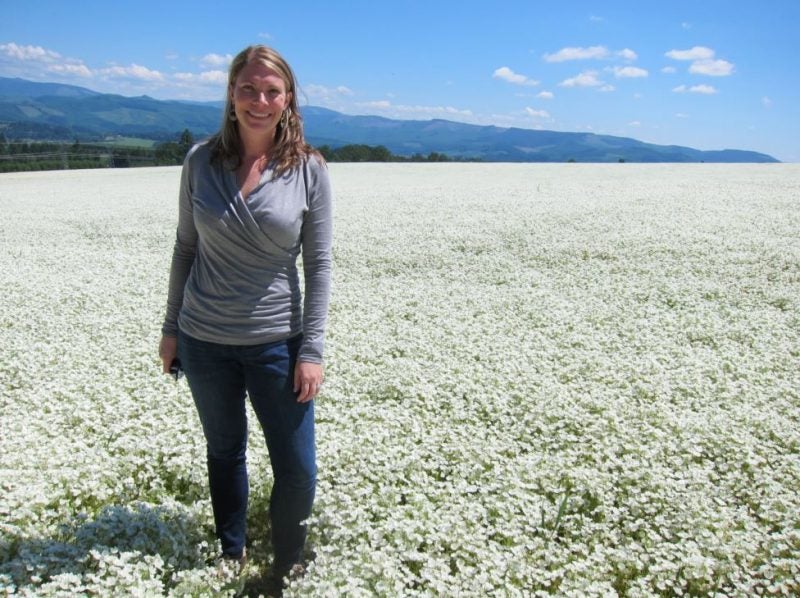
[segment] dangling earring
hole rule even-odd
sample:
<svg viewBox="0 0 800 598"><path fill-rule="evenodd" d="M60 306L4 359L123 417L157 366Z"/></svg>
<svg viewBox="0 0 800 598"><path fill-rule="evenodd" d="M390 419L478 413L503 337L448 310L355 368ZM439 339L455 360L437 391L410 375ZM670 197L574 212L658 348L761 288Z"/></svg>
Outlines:
<svg viewBox="0 0 800 598"><path fill-rule="evenodd" d="M283 111L283 112L281 116L280 123L282 127L282 128L286 129L288 127L290 115L291 115L291 110L292 109L288 108Z"/></svg>
<svg viewBox="0 0 800 598"><path fill-rule="evenodd" d="M230 121L235 122L237 119L234 106L231 106L229 113L228 118Z"/></svg>

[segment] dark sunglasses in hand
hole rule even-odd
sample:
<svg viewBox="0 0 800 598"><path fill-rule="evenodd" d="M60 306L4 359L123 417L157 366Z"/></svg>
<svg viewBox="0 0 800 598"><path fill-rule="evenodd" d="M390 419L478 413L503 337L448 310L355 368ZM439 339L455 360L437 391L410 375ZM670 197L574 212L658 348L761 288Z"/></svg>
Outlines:
<svg viewBox="0 0 800 598"><path fill-rule="evenodd" d="M176 381L184 376L184 372L181 365L180 361L176 358L172 362L169 369L169 373L173 376Z"/></svg>

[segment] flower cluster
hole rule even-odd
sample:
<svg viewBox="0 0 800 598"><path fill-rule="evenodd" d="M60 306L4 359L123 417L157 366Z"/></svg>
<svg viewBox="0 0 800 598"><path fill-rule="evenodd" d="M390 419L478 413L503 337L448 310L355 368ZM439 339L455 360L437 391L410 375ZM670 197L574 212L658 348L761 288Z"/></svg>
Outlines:
<svg viewBox="0 0 800 598"><path fill-rule="evenodd" d="M325 385L317 403L319 486L310 528L308 572L285 595L410 596L510 596L795 595L800 592L800 280L800 172L795 165L686 165L336 164L330 166L336 197L334 288L327 336ZM205 445L187 386L161 374L156 354L176 215L177 168L2 175L0 333L0 589L21 595L233 595L248 581L212 562L217 551L205 476ZM252 574L257 577L269 564L267 509L271 476L262 436L254 422L250 441Z"/></svg>

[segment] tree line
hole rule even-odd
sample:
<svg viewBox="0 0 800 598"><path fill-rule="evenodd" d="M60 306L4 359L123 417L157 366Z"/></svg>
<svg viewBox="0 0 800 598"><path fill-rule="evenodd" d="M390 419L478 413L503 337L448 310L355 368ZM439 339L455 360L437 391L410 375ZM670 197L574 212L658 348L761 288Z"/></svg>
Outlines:
<svg viewBox="0 0 800 598"><path fill-rule="evenodd" d="M455 160L443 153L431 152L426 155L415 153L410 156L403 156L394 154L383 145L373 146L362 144L350 144L335 148L325 145L317 147L327 162L446 162ZM458 161L463 161L459 157Z"/></svg>
<svg viewBox="0 0 800 598"><path fill-rule="evenodd" d="M187 152L194 143L193 135L185 129L175 141L167 141L156 144L152 147L136 147L94 142L82 142L77 139L72 143L48 141L8 141L4 135L0 132L0 172L32 171L47 170L95 168L110 168L173 165L181 164Z"/></svg>
<svg viewBox="0 0 800 598"><path fill-rule="evenodd" d="M189 129L182 132L176 140L160 142L151 147L135 147L96 142L82 142L77 139L72 143L49 141L10 141L0 132L0 172L96 168L118 168L147 166L180 165L195 141ZM371 146L363 144L352 144L334 148L325 144L317 148L328 162L448 162L454 159L442 153L432 152L426 155L416 153L410 156L395 155L385 146Z"/></svg>

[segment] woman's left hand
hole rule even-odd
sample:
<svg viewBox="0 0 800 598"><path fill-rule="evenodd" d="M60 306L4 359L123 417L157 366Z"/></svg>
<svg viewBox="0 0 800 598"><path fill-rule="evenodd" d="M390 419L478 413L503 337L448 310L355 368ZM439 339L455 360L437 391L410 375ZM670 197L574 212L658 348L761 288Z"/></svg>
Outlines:
<svg viewBox="0 0 800 598"><path fill-rule="evenodd" d="M298 393L297 402L304 403L313 400L318 393L323 379L323 368L322 364L298 361L295 367L294 378L294 391Z"/></svg>

